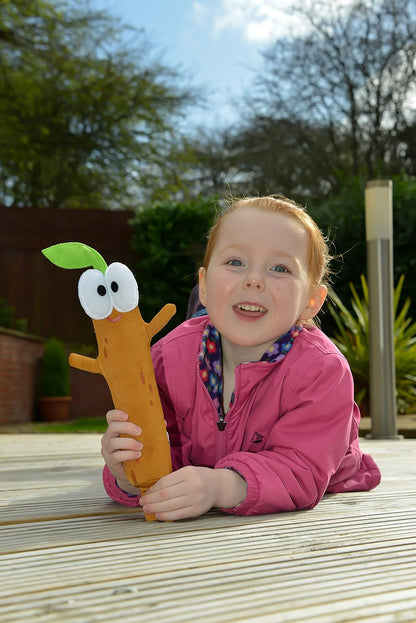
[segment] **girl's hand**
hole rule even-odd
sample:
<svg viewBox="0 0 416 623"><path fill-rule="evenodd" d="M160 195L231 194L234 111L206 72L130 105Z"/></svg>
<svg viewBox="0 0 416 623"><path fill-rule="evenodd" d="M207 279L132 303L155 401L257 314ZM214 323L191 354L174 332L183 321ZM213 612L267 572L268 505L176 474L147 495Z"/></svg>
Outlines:
<svg viewBox="0 0 416 623"><path fill-rule="evenodd" d="M131 435L137 437L143 432L139 427L128 421L128 414L120 410L115 409L108 412L106 416L108 427L101 441L101 453L111 473L115 477L120 488L127 493L139 494L140 490L131 485L125 474L123 465L126 460L134 460L140 457L143 446L141 442L131 437L122 437L119 435Z"/></svg>
<svg viewBox="0 0 416 623"><path fill-rule="evenodd" d="M140 502L146 514L155 514L157 519L169 521L199 516L213 507L233 507L244 501L247 489L246 482L241 476L232 470L224 469L214 469L202 467L187 466L163 477L141 497Z"/></svg>

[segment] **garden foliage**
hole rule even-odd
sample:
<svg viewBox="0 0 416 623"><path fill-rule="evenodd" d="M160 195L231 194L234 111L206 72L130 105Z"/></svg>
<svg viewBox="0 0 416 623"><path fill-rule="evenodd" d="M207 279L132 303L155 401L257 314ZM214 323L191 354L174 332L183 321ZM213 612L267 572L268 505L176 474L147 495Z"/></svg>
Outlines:
<svg viewBox="0 0 416 623"><path fill-rule="evenodd" d="M140 296L139 305L144 318L148 323L166 302L174 303L177 307L177 312L173 319L167 326L167 330L185 320L189 295L193 287L197 282L196 276L204 255L207 233L212 223L216 210L216 199L206 200L200 199L184 204L159 203L137 214L132 221L134 232L132 239L132 248L138 258L133 268L139 287Z"/></svg>
<svg viewBox="0 0 416 623"><path fill-rule="evenodd" d="M358 292L354 285L350 284L352 295L350 310L337 295L332 294L329 308L337 327L332 339L348 360L354 377L356 393L355 397L358 404L368 401L369 395L369 306L368 287L365 277L361 274L362 297ZM404 274L399 280L395 289L393 302L394 308L394 342L396 374L397 408L399 414L413 411L416 403L416 324L409 315L411 300L407 297L399 309L404 280Z"/></svg>

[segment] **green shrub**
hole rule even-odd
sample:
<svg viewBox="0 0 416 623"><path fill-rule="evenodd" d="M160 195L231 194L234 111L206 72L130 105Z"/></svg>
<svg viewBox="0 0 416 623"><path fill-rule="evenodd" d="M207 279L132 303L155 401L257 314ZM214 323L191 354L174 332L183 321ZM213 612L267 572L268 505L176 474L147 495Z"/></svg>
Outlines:
<svg viewBox="0 0 416 623"><path fill-rule="evenodd" d="M42 396L47 397L70 396L70 372L67 354L63 343L55 337L52 337L45 342L42 363L40 390Z"/></svg>
<svg viewBox="0 0 416 623"><path fill-rule="evenodd" d="M361 275L362 297L361 299L355 287L350 283L352 295L351 303L352 311L345 306L337 295L332 293L329 308L337 328L332 339L347 359L351 368L355 383L356 395L356 401L359 405L369 395L369 318L368 287L365 277ZM399 311L399 305L404 279L402 274L394 291L394 341L396 374L397 408L399 413L414 412L416 401L416 324L408 314L411 304L410 297L406 299Z"/></svg>
<svg viewBox="0 0 416 623"><path fill-rule="evenodd" d="M132 249L137 259L133 268L139 286L140 296L139 306L144 319L149 322L165 303L171 302L177 306L177 312L169 326L156 337L160 337L168 330L185 320L189 295L196 282L196 275L205 251L207 233L212 223L218 202L214 199L208 200L199 199L185 204L159 203L137 214L132 221L134 232L132 240Z"/></svg>

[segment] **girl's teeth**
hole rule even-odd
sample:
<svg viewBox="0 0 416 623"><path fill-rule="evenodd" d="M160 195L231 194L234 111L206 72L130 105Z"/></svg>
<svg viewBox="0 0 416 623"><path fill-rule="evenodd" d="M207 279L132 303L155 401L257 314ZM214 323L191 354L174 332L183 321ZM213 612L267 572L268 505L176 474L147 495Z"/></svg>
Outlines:
<svg viewBox="0 0 416 623"><path fill-rule="evenodd" d="M266 310L264 308L255 306L253 305L237 305L238 308L245 311L258 312L265 312Z"/></svg>

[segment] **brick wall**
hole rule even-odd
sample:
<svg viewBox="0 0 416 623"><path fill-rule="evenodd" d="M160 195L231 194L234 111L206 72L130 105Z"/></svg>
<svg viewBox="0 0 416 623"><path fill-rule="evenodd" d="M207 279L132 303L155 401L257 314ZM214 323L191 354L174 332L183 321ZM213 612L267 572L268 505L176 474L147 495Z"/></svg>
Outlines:
<svg viewBox="0 0 416 623"><path fill-rule="evenodd" d="M43 350L43 341L37 338L0 328L0 424L28 422L34 418L36 401L35 397L39 366Z"/></svg>
<svg viewBox="0 0 416 623"><path fill-rule="evenodd" d="M104 416L108 410L113 409L113 404L110 391L104 378L98 374L94 374L71 368L71 392L72 398L69 416L72 420L84 417Z"/></svg>
<svg viewBox="0 0 416 623"><path fill-rule="evenodd" d="M15 424L29 422L39 419L37 405L39 375L43 350L43 340L36 337L0 328L0 424ZM105 380L101 375L88 373L71 368L70 372L71 392L72 399L70 408L69 419L75 419L86 417L104 416L107 411L113 407L111 395Z"/></svg>

